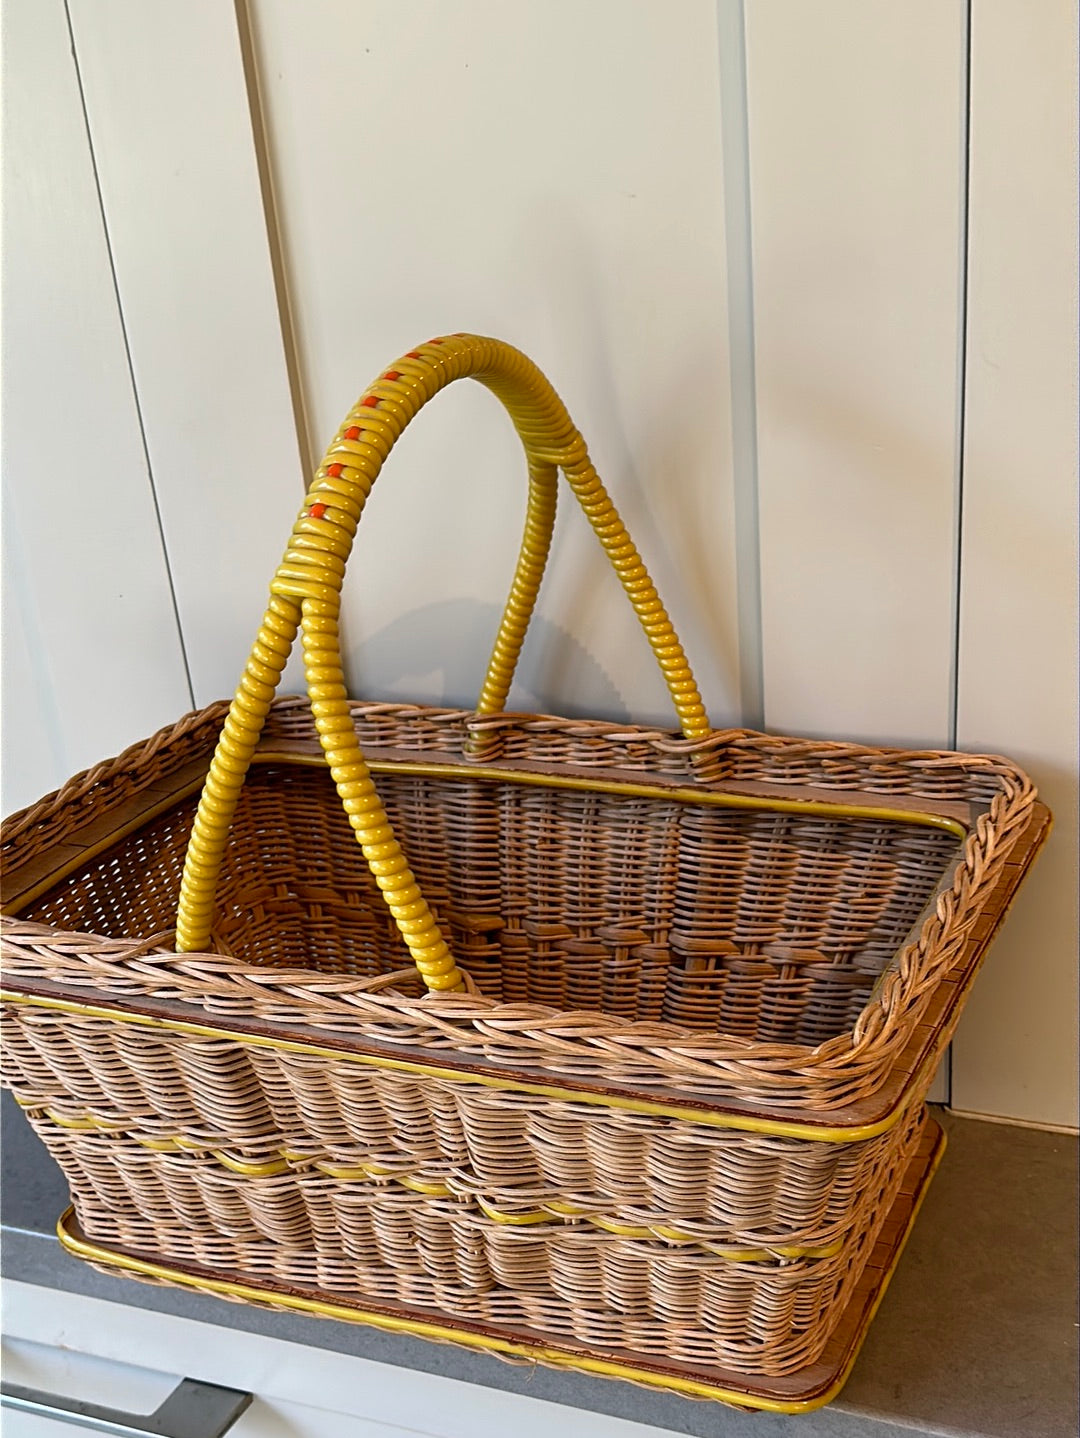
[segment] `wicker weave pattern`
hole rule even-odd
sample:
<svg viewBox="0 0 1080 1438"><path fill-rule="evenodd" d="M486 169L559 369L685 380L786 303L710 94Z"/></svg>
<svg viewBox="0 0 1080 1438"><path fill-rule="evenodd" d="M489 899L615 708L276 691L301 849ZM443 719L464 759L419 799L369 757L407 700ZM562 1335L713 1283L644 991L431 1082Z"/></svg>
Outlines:
<svg viewBox="0 0 1080 1438"><path fill-rule="evenodd" d="M385 1184L335 1182L321 1177L241 1178L218 1166L157 1153L100 1135L64 1131L38 1121L71 1184L84 1228L96 1240L234 1271L366 1298L432 1308L457 1317L526 1326L593 1345L771 1375L790 1372L815 1361L859 1274L921 1131L922 1113L918 1110L891 1147L891 1161L874 1175L853 1241L832 1258L735 1262L694 1246L628 1239L579 1225L510 1226L491 1221L471 1203L407 1193Z"/></svg>
<svg viewBox="0 0 1080 1438"><path fill-rule="evenodd" d="M900 947L956 847L952 836L932 830L702 809L651 800L526 789L384 775L380 780L387 812L409 847L413 866L461 964L485 997L676 1023L751 1038L819 1043L852 1026L879 974ZM371 877L336 814L332 785L323 771L265 766L253 776L234 827L213 938L240 961L370 976L409 966L409 958ZM109 880L85 881L86 909L73 885L34 910L57 925L106 933L159 932L168 926L191 813L186 805L152 822L108 854ZM771 886L756 881L768 869L777 875Z"/></svg>
<svg viewBox="0 0 1080 1438"><path fill-rule="evenodd" d="M138 1135L138 1140L245 1165L340 1171L374 1166L384 1177L419 1191L441 1190L475 1199L513 1220L553 1205L578 1217L635 1227L660 1225L714 1244L817 1249L847 1240L896 1153L897 1130L845 1145L713 1129L697 1124L471 1086L269 1048L158 1030L152 1036L106 1020L62 1015L13 1005L6 1023L5 1078L51 1133L70 1125Z"/></svg>

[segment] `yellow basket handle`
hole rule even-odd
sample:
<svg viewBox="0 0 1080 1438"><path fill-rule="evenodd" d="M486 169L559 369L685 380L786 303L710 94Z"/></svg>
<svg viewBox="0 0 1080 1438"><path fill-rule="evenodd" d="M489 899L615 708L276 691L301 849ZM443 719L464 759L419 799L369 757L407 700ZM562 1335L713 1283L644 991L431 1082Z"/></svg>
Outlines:
<svg viewBox="0 0 1080 1438"><path fill-rule="evenodd" d="M308 689L321 744L350 824L393 917L429 990L460 989L462 977L399 847L355 737L343 675L339 638L340 587L363 506L393 444L420 408L452 380L470 376L492 391L506 407L526 451L529 477L529 502L521 553L476 712L497 713L503 709L546 562L554 518L557 472L561 467L619 577L658 660L685 736L694 741L708 735L709 724L689 665L647 571L591 463L585 445L558 396L537 367L515 348L493 339L461 334L433 339L402 357L363 394L330 446L307 495L271 589L269 605L219 739L200 800L189 843L178 902L176 946L181 953L208 948L216 884L234 811L268 710L300 626Z"/></svg>

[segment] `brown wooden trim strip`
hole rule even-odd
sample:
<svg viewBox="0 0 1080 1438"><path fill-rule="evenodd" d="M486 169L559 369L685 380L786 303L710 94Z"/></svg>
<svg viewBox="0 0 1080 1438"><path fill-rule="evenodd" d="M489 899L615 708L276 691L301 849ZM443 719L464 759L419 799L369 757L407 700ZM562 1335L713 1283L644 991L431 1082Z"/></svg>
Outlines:
<svg viewBox="0 0 1080 1438"><path fill-rule="evenodd" d="M52 845L26 862L5 868L0 884L0 901L3 913L13 915L74 871L198 790L205 779L210 756L209 750L205 756L189 762L161 781L145 788L129 800L71 830L63 842Z"/></svg>

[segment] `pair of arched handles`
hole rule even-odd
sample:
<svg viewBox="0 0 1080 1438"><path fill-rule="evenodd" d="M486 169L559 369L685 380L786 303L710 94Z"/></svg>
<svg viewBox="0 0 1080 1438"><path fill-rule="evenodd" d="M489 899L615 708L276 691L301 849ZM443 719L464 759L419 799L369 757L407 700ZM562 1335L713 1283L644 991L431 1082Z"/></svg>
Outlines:
<svg viewBox="0 0 1080 1438"><path fill-rule="evenodd" d="M502 712L545 567L554 523L558 469L562 469L619 577L659 663L685 737L696 741L711 732L693 675L650 577L589 459L584 442L548 381L523 354L498 340L460 334L432 340L403 356L363 394L330 446L312 484L271 587L270 602L218 742L191 833L178 904L176 948L185 953L208 948L216 884L237 801L274 693L299 629L302 637L308 692L322 748L356 839L427 987L435 991L461 988L461 975L396 840L355 736L343 674L339 640L340 588L363 506L393 444L420 408L453 379L472 377L494 393L506 407L526 451L529 482L527 519L516 571L477 708L480 715Z"/></svg>

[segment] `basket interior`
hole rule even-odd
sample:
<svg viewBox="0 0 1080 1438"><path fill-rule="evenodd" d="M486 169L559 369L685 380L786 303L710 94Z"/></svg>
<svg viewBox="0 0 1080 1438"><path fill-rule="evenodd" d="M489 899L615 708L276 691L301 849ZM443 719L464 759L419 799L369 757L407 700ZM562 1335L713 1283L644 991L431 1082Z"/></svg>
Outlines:
<svg viewBox="0 0 1080 1438"><path fill-rule="evenodd" d="M899 821L735 810L643 797L530 787L504 782L383 773L377 785L414 872L456 956L487 998L660 1021L752 1039L817 1044L851 1028L879 976L903 945L960 848L950 833ZM327 769L262 763L251 770L237 811L218 893L214 945L244 963L369 976L409 966L410 958L360 854ZM61 927L116 937L140 937L173 928L185 848L197 801L193 796L121 841L38 899L23 916Z"/></svg>

